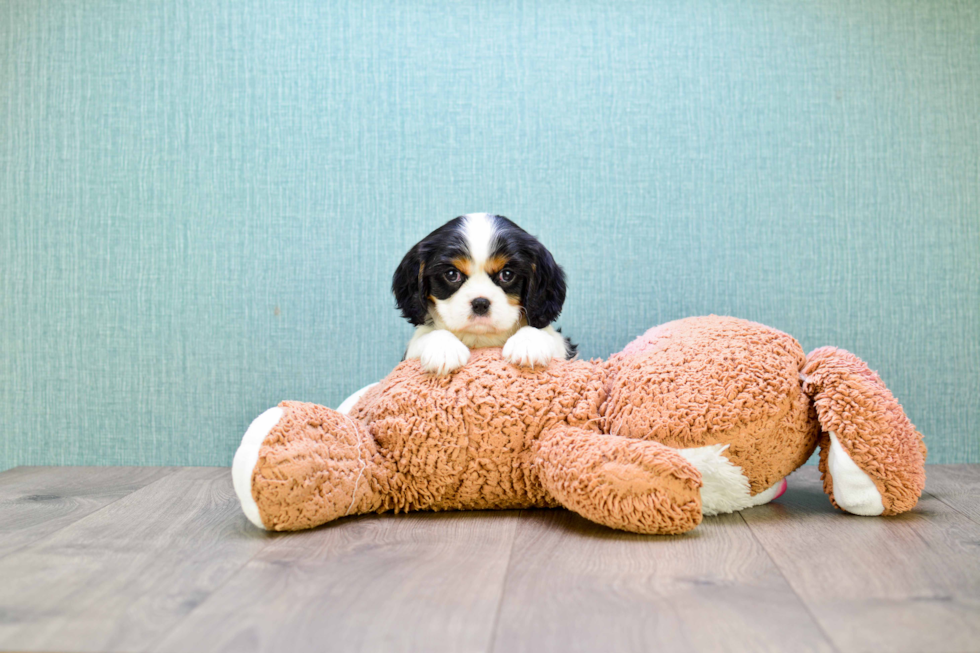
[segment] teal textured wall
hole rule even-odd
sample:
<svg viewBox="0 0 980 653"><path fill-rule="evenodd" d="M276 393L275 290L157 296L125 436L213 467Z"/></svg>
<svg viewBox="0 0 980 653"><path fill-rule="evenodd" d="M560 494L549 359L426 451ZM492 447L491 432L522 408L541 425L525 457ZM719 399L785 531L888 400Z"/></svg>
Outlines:
<svg viewBox="0 0 980 653"><path fill-rule="evenodd" d="M767 323L795 335L807 350L830 343L855 351L880 372L928 440L931 462L980 462L980 15L976 2L872 1L558 2L300 2L163 0L148 2L6 0L0 17L0 469L21 464L227 464L249 419L285 397L335 405L350 391L382 376L398 362L410 333L387 294L390 274L407 247L455 214L484 210L508 215L544 240L567 269L571 289L561 323L587 356L605 356L651 325L694 314L731 314Z"/></svg>

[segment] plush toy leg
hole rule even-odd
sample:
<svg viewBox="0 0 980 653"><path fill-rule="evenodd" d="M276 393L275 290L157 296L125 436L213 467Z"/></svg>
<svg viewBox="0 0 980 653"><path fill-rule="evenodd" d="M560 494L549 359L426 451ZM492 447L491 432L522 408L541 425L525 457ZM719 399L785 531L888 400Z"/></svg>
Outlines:
<svg viewBox="0 0 980 653"><path fill-rule="evenodd" d="M536 444L536 462L544 488L564 506L593 521L613 528L640 533L676 534L691 530L700 523L702 515L700 490L701 478L696 468L673 449L659 443L602 434L570 426L558 426L544 433Z"/></svg>
<svg viewBox="0 0 980 653"><path fill-rule="evenodd" d="M801 375L804 391L813 400L822 432L820 438L820 467L825 489L834 505L848 512L861 515L892 515L907 511L915 506L924 486L926 449L921 435L909 421L900 405L875 372L856 356L844 350L825 346L810 353Z"/></svg>
<svg viewBox="0 0 980 653"><path fill-rule="evenodd" d="M246 516L258 527L270 530L296 530L313 527L344 516L376 511L382 508L387 475L384 462L372 437L363 423L326 407L300 402L282 402L278 407L268 410L255 420L247 431L235 456L232 469L234 485Z"/></svg>

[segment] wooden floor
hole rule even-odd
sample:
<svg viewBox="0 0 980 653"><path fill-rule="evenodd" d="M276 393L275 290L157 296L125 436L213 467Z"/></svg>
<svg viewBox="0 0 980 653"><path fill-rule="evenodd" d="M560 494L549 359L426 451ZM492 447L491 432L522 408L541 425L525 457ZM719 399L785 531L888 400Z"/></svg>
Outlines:
<svg viewBox="0 0 980 653"><path fill-rule="evenodd" d="M268 535L248 525L233 492L228 468L18 468L0 474L0 649L26 651L501 651L840 651L935 652L980 651L980 466L930 466L926 493L915 512L894 518L856 518L835 511L821 491L815 468L803 468L789 479L789 492L773 504L706 521L694 532L678 537L639 536L610 531L562 510L388 515L351 518L310 532Z"/></svg>

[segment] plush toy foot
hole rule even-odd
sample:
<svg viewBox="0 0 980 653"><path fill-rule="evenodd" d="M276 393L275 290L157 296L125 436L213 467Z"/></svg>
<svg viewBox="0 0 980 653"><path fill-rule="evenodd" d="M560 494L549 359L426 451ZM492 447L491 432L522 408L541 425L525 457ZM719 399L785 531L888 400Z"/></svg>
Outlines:
<svg viewBox="0 0 980 653"><path fill-rule="evenodd" d="M381 507L382 500L378 486L381 480L381 459L374 441L362 422L325 407L301 402L282 402L278 407L268 410L256 419L248 429L235 456L232 468L233 482L244 512L253 524L266 530L295 530L314 527L343 516L375 511Z"/></svg>
<svg viewBox="0 0 980 653"><path fill-rule="evenodd" d="M250 424L234 457L232 467L233 486L246 516L254 525L262 529L266 529L260 515L259 509L252 495L252 475L258 461L260 447L268 434L281 418L284 412L278 406L267 410L258 417Z"/></svg>
<svg viewBox="0 0 980 653"><path fill-rule="evenodd" d="M834 505L850 513L869 516L898 514L914 507L924 487L926 448L919 433L907 418L902 408L876 373L857 357L844 350L827 347L810 352L801 375L804 392L810 396L815 406L822 433L820 439L820 466L825 490Z"/></svg>
<svg viewBox="0 0 980 653"><path fill-rule="evenodd" d="M700 476L697 470L673 449L659 443L597 433L570 426L562 426L543 436L537 443L536 460L544 487L560 504L590 520L616 529L649 534L678 534L693 529L701 522Z"/></svg>
<svg viewBox="0 0 980 653"><path fill-rule="evenodd" d="M739 511L747 508L764 504L782 495L786 488L786 480L782 479L769 488L755 495L751 495L749 480L744 474L741 467L734 464L722 453L729 445L716 444L697 448L680 449L676 451L697 468L702 477L701 497L703 514L708 516Z"/></svg>

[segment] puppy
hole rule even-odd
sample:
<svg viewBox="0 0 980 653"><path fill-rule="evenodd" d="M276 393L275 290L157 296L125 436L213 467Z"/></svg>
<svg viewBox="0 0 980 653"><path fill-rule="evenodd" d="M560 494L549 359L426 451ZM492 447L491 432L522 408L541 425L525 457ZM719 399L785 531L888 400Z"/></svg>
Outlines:
<svg viewBox="0 0 980 653"><path fill-rule="evenodd" d="M532 368L546 365L554 358L574 358L577 348L550 325L561 312L566 292L564 273L551 254L539 241L505 217L481 213L459 216L425 237L406 254L393 275L392 291L403 316L417 327L405 354L407 359L419 359L424 370L435 375L445 375L463 366L469 360L470 348L503 346L503 357L515 365Z"/></svg>

